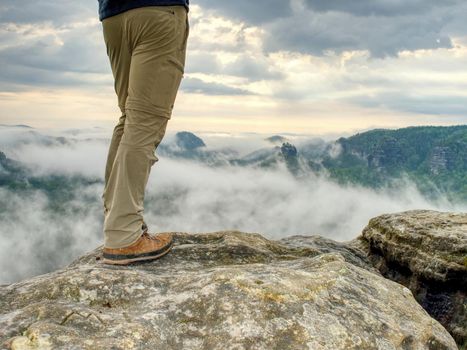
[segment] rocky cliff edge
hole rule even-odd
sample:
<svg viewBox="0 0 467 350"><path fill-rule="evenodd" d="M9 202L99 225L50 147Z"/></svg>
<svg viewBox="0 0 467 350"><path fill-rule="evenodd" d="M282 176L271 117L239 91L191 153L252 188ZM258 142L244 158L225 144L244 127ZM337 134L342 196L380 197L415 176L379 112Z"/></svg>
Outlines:
<svg viewBox="0 0 467 350"><path fill-rule="evenodd" d="M459 282L465 281L466 270L464 253L467 231L466 215L460 213L441 218L445 224L432 226L450 244L427 243L427 238L417 236L417 232L439 219L439 212L411 211L372 219L361 236L350 242L337 242L317 236L294 236L274 241L255 233L227 231L200 234L174 233L175 244L171 253L160 260L123 267L108 266L101 263L101 247L87 254L63 269L0 288L0 346L9 349L278 349L441 349L459 349L451 334L421 306L420 284L429 281L448 286L451 294L456 295L454 302L463 304L464 312L449 318L448 326L462 349L465 320L465 290ZM419 230L400 229L403 219L414 225L417 215L425 217L418 225ZM381 222L415 239L413 245L408 238L398 237ZM438 251L448 245L456 251L452 254L442 254ZM402 246L405 253L396 253L397 247ZM403 270L402 279L398 277L397 269ZM435 254L437 259L434 264L430 254ZM456 234L448 226L456 226Z"/></svg>

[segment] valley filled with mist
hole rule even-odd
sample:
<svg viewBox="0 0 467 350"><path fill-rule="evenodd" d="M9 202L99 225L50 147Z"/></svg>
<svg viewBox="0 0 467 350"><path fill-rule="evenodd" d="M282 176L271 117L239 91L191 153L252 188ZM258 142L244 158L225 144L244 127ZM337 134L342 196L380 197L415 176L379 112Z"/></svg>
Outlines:
<svg viewBox="0 0 467 350"><path fill-rule="evenodd" d="M467 125L448 127L417 127L394 130L377 129L347 137L332 139L290 134L270 135L251 133L192 133L188 131L168 133L156 152L159 160L152 168L145 199L145 220L151 232L173 231L199 233L233 229L248 232L257 232L271 239L301 234L308 235L317 234L340 241L350 240L359 234L370 218L381 214L413 209L431 209L445 211L467 211ZM96 127L85 129L41 130L22 125L1 125L0 134L0 284L11 283L27 277L51 271L67 264L80 255L102 244L103 208L101 198L106 157L112 130Z"/></svg>

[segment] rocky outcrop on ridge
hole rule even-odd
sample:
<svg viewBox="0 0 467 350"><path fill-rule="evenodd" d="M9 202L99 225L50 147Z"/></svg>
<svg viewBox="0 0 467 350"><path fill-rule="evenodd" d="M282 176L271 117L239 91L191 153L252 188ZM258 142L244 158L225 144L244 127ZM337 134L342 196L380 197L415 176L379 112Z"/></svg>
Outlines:
<svg viewBox="0 0 467 350"><path fill-rule="evenodd" d="M223 231L203 234L176 233L173 251L160 260L123 267L108 266L101 263L101 247L80 258L66 268L7 286L0 287L0 344L11 349L266 349L424 349L439 350L458 349L451 335L418 304L409 289L380 275L358 248L349 247L313 236L296 236L277 241L268 240L258 234L233 231Z"/></svg>
<svg viewBox="0 0 467 350"><path fill-rule="evenodd" d="M467 213L454 213L425 210L414 210L405 212L383 215L373 218L364 229L361 236L350 245L362 248L374 266L386 277L404 285L410 289L419 303L429 312L431 316L440 321L453 336L462 349L467 349Z"/></svg>

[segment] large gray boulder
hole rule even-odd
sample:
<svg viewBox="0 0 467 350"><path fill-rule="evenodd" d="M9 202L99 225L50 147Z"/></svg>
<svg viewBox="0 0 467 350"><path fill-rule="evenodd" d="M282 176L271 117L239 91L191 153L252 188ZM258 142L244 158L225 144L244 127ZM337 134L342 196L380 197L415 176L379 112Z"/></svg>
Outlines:
<svg viewBox="0 0 467 350"><path fill-rule="evenodd" d="M422 306L436 319L441 322L454 337L462 350L467 348L467 213L442 212L429 210L412 210L398 213L381 215L370 220L368 225L364 229L361 236L352 242L349 246L362 249L376 268L386 277L408 287Z"/></svg>
<svg viewBox="0 0 467 350"><path fill-rule="evenodd" d="M224 231L204 234L175 233L175 245L172 252L157 261L125 267L106 266L101 263L101 248L79 259L64 269L0 288L0 344L7 348L18 349L276 349L361 349L458 349L450 334L417 303L409 289L385 278L373 269L363 255L352 257L353 248L346 249L315 238L290 237L281 241L270 241L258 234Z"/></svg>

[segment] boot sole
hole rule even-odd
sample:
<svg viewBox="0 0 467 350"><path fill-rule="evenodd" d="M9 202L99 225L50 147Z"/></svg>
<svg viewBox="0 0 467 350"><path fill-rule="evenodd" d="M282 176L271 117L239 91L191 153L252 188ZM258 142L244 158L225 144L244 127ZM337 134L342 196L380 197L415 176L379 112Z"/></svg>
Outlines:
<svg viewBox="0 0 467 350"><path fill-rule="evenodd" d="M135 262L137 262L149 260L154 260L159 258L165 255L169 252L170 252L172 248L172 244L170 244L165 250L161 252L157 252L156 251L154 255L146 255L144 256L118 260L110 259L104 257L102 261L103 263L113 265L126 265Z"/></svg>

